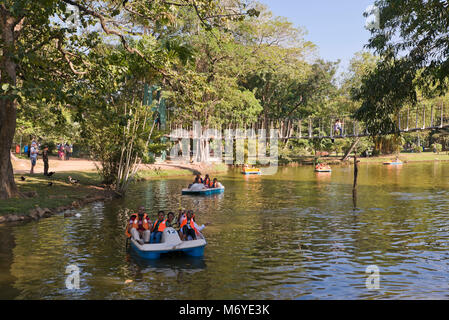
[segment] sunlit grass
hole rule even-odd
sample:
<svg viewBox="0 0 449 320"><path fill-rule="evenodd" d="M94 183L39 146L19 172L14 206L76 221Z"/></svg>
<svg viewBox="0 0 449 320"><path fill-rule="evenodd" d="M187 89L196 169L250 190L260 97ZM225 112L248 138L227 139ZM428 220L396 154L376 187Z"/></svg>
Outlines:
<svg viewBox="0 0 449 320"><path fill-rule="evenodd" d="M401 161L413 162L428 161L449 161L449 155L445 152L440 152L440 154L435 153L431 152L424 152L422 153L400 153L398 156ZM382 156L366 158L360 158L360 162L368 162L366 163L373 162L371 163L389 161L395 159L396 155L382 155Z"/></svg>
<svg viewBox="0 0 449 320"><path fill-rule="evenodd" d="M15 178L18 188L21 193L36 192L38 196L30 198L9 199L0 201L0 215L11 213L27 214L29 210L36 207L47 208L54 208L60 206L65 206L70 204L76 200L81 200L92 193L93 189L89 186L100 184L100 178L97 172L92 171L86 172L66 172L56 173L51 177L46 177L41 174L36 174L32 175L28 174L16 174ZM79 184L74 185L68 182L68 176L80 180ZM22 182L21 177L22 175L26 180ZM53 185L49 186L50 181Z"/></svg>

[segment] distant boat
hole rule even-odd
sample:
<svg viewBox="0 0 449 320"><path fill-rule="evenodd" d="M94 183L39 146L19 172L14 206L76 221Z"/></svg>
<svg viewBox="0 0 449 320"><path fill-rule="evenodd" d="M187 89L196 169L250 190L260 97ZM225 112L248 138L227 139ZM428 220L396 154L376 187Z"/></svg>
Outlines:
<svg viewBox="0 0 449 320"><path fill-rule="evenodd" d="M390 162L385 162L382 164L387 165L401 165L404 163L401 161L388 161Z"/></svg>
<svg viewBox="0 0 449 320"><path fill-rule="evenodd" d="M260 175L261 173L260 169L258 168L243 168L242 173L242 174L249 175Z"/></svg>
<svg viewBox="0 0 449 320"><path fill-rule="evenodd" d="M331 170L330 166L327 166L323 167L317 167L315 168L315 172L324 173L328 172L332 172L332 168Z"/></svg>
<svg viewBox="0 0 449 320"><path fill-rule="evenodd" d="M198 240L182 241L180 238L177 231L172 228L166 228L163 232L160 243L151 243L141 244L131 237L130 241L131 247L135 250L139 257L146 259L159 259L161 255L173 252L182 252L189 256L196 257L202 257L204 254L204 249L207 243L202 235L198 236Z"/></svg>
<svg viewBox="0 0 449 320"><path fill-rule="evenodd" d="M220 183L220 187L216 188L208 188L206 187L202 184L193 184L190 188L182 189L182 195L209 195L223 193L225 189Z"/></svg>

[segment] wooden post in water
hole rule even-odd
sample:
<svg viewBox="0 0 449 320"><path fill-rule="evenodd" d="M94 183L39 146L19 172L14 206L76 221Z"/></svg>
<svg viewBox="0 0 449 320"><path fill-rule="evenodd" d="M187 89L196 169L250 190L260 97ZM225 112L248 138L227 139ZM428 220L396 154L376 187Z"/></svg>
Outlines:
<svg viewBox="0 0 449 320"><path fill-rule="evenodd" d="M357 187L358 170L358 165L357 156L355 153L354 160L354 178L353 189L354 191Z"/></svg>

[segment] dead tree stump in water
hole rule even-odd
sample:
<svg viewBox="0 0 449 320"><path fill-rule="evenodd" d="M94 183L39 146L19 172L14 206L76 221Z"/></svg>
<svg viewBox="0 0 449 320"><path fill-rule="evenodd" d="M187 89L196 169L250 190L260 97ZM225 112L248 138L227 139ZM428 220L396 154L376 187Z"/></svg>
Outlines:
<svg viewBox="0 0 449 320"><path fill-rule="evenodd" d="M354 175L353 192L353 204L355 210L357 207L357 188L358 170L358 162L356 154L354 157Z"/></svg>
<svg viewBox="0 0 449 320"><path fill-rule="evenodd" d="M354 156L354 180L353 189L354 191L357 187L358 170L358 163L357 156Z"/></svg>

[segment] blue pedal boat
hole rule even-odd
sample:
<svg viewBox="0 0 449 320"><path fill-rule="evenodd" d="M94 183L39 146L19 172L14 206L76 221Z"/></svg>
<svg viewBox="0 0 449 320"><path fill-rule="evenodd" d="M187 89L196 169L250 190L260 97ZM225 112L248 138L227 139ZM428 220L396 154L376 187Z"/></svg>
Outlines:
<svg viewBox="0 0 449 320"><path fill-rule="evenodd" d="M195 184L197 185L193 185L191 188L183 189L182 190L182 195L207 195L218 194L223 193L225 189L223 186L216 188L207 188L203 186L205 185Z"/></svg>
<svg viewBox="0 0 449 320"><path fill-rule="evenodd" d="M172 228L166 228L163 232L160 243L147 244L141 244L131 237L130 241L131 247L137 254L140 258L147 259L159 259L162 255L174 252L181 252L191 257L203 257L204 253L204 249L207 243L203 236L197 240L183 241L180 238L177 231Z"/></svg>

